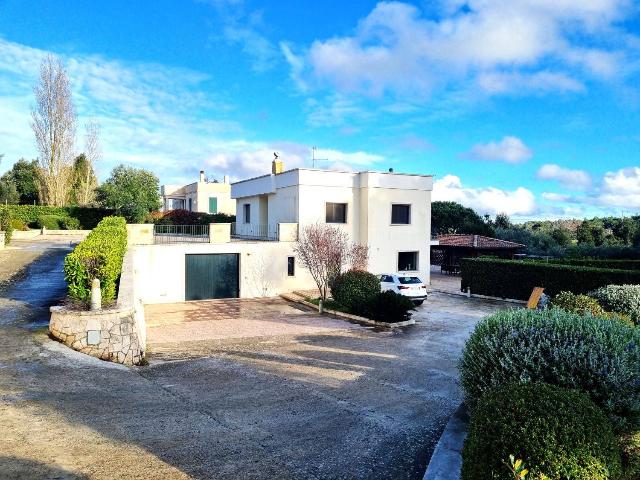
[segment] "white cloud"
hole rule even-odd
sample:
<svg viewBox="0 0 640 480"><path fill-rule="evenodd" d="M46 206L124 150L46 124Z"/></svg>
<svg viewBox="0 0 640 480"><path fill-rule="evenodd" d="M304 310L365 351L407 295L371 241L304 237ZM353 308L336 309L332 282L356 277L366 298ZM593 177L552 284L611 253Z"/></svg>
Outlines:
<svg viewBox="0 0 640 480"><path fill-rule="evenodd" d="M269 172L273 150L282 151L283 158L289 167L308 165L311 157L309 146L273 141L245 141L241 127L231 117L234 108L223 97L205 93L209 77L198 72L159 65L115 61L94 55L76 55L62 58L67 64L74 97L79 117L78 126L92 119L101 125L101 140L104 160L97 167L103 179L116 164L125 163L151 169L166 183L193 178L204 165L217 170L209 172L213 176L229 174L236 178ZM0 39L0 137L4 139L0 147L5 155L0 169L5 170L20 157L35 158L36 154L30 123L30 108L34 101L32 88L37 79L40 60L47 52ZM331 165L362 167L381 161L382 157L363 152L345 152L330 149Z"/></svg>
<svg viewBox="0 0 640 480"><path fill-rule="evenodd" d="M570 200L571 196L569 195L556 193L554 192L543 192L541 195L543 199L553 202L566 202Z"/></svg>
<svg viewBox="0 0 640 480"><path fill-rule="evenodd" d="M635 166L618 170L614 172L608 172L603 176L600 192L597 198L597 203L604 206L611 207L620 207L640 209L640 167Z"/></svg>
<svg viewBox="0 0 640 480"><path fill-rule="evenodd" d="M572 0L524 0L509 2L502 0L444 0L438 3L442 6L435 14L426 15L416 6L400 2L380 2L357 25L352 35L313 41L306 55L307 77L336 88L340 91L358 92L378 97L386 92L403 95L427 95L437 86L451 82L473 84L477 81L484 92L491 93L512 92L523 88L538 91L581 91L585 86L573 76L585 73L593 77L614 77L625 63L625 52L612 50L612 40L631 36L619 29L616 23L632 11L632 2L628 0L599 0L579 2ZM577 70L572 73L548 70L544 64L556 65L560 61ZM293 65L300 77L300 60ZM579 46L585 40L591 46L587 49Z"/></svg>
<svg viewBox="0 0 640 480"><path fill-rule="evenodd" d="M509 215L520 216L532 214L536 211L536 205L535 198L532 192L525 188L521 187L511 191L492 187L482 188L476 188L464 187L460 178L454 175L447 175L440 179L435 181L432 197L432 201L454 201L471 208L481 215L487 214L494 215L501 212L505 212Z"/></svg>
<svg viewBox="0 0 640 480"><path fill-rule="evenodd" d="M564 187L570 189L584 190L591 185L591 177L586 171L582 170L564 168L556 164L545 164L539 168L536 174L537 178L544 180L554 180L559 182Z"/></svg>
<svg viewBox="0 0 640 480"><path fill-rule="evenodd" d="M519 138L512 136L505 136L498 142L494 141L484 144L475 144L469 151L462 154L463 157L478 160L485 160L502 161L513 164L521 163L530 159L533 155L532 150L523 143Z"/></svg>

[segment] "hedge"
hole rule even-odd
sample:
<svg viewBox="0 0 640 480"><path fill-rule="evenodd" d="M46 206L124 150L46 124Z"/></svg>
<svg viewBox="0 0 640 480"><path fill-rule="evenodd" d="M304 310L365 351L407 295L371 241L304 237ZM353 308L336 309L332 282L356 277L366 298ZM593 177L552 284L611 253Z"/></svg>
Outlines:
<svg viewBox="0 0 640 480"><path fill-rule="evenodd" d="M350 270L337 276L331 287L331 294L334 300L345 307L352 313L359 315L366 314L367 306L372 300L381 290L379 277L369 272L358 270Z"/></svg>
<svg viewBox="0 0 640 480"><path fill-rule="evenodd" d="M536 261L536 263L542 263L557 264L578 266L609 269L632 270L640 270L640 260L633 260L629 259L625 260L613 259L577 259L567 258L565 259L553 259L546 261Z"/></svg>
<svg viewBox="0 0 640 480"><path fill-rule="evenodd" d="M119 217L105 217L97 226L65 259L64 264L65 279L68 285L68 293L71 298L82 303L86 303L90 300L91 284L93 278L99 278L101 285L103 302L108 303L115 301L117 290L117 285L121 272L123 259L127 245L127 234L125 218Z"/></svg>
<svg viewBox="0 0 640 480"><path fill-rule="evenodd" d="M477 408L473 413L462 452L463 462L461 480L479 480L524 478L510 473L509 459L511 455L523 462L523 466L529 472L525 479L543 479L604 480L633 477L622 476L621 454L616 437L607 418L599 408L583 393L540 383L512 384L491 392L481 399Z"/></svg>
<svg viewBox="0 0 640 480"><path fill-rule="evenodd" d="M472 293L491 296L524 300L528 299L534 287L544 287L546 294L552 296L563 291L570 291L574 293L587 293L605 285L640 284L640 270L601 269L590 267L487 258L461 259L461 290L466 291L469 287Z"/></svg>
<svg viewBox="0 0 640 480"><path fill-rule="evenodd" d="M63 218L74 218L78 220L82 229L93 229L105 217L113 215L113 211L106 209L90 207L60 207L37 205L5 205L0 207L0 211L7 210L10 214L11 218L20 220L32 227L36 228L39 217L51 215Z"/></svg>
<svg viewBox="0 0 640 480"><path fill-rule="evenodd" d="M609 416L617 428L622 430L629 426L638 428L640 420L640 329L625 325L618 321L566 312L557 308L538 311L523 309L500 311L480 321L466 343L458 366L467 404L473 408L482 396L492 389L515 383L540 381L571 389L578 389L589 395Z"/></svg>

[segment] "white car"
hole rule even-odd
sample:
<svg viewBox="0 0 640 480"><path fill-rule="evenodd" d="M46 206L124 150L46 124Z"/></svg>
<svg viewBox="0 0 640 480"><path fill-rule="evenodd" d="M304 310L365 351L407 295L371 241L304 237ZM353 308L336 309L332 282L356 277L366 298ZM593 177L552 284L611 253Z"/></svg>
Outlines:
<svg viewBox="0 0 640 480"><path fill-rule="evenodd" d="M421 305L427 298L427 288L420 278L414 276L398 274L380 274L381 289L382 291L391 290L397 293L408 297L417 305Z"/></svg>

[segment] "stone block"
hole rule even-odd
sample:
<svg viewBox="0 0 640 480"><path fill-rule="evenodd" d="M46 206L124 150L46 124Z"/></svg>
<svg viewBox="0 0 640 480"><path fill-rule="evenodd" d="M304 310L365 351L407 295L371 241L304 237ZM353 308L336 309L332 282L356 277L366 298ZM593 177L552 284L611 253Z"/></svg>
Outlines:
<svg viewBox="0 0 640 480"><path fill-rule="evenodd" d="M87 330L86 343L89 345L97 345L100 343L101 337L101 330L89 330L88 332Z"/></svg>

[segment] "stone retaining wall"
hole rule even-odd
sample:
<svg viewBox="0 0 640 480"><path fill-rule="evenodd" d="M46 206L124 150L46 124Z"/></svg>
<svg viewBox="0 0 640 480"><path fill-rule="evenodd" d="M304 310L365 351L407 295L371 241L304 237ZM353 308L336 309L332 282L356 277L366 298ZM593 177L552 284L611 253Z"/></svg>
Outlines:
<svg viewBox="0 0 640 480"><path fill-rule="evenodd" d="M71 310L61 306L53 306L51 310L49 329L51 335L73 349L101 359L124 364L139 364L144 355L137 332L136 322L133 308L117 309L109 309L96 312Z"/></svg>
<svg viewBox="0 0 640 480"><path fill-rule="evenodd" d="M101 359L123 364L141 364L146 348L146 326L142 303L136 294L133 271L132 251L128 250L124 257L116 307L95 311L74 310L63 306L55 306L50 308L51 316L49 328L50 335L73 349Z"/></svg>

